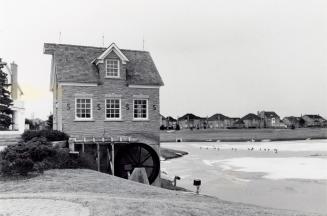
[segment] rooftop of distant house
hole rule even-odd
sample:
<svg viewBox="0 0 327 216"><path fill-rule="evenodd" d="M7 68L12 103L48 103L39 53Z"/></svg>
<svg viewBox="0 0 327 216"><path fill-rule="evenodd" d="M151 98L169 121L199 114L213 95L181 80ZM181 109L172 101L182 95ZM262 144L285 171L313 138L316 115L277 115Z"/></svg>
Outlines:
<svg viewBox="0 0 327 216"><path fill-rule="evenodd" d="M242 120L261 120L261 118L255 114L251 113L248 114L243 117L242 116Z"/></svg>

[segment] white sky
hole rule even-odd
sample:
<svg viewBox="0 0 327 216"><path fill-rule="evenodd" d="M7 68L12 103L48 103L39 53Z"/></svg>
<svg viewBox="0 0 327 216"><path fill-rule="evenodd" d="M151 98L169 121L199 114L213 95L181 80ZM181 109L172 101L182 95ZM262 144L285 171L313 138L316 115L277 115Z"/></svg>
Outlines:
<svg viewBox="0 0 327 216"><path fill-rule="evenodd" d="M273 110L282 116L289 115L298 115L306 113L320 114L327 118L327 0L199 0L195 1L183 0L166 0L162 1L148 0L112 1L84 0L28 1L0 0L0 55L6 62L15 61L19 66L19 81L24 91L28 118L33 112L35 117L45 118L51 111L52 96L49 91L50 56L43 54L43 42L59 43L59 32L62 32L61 43L102 46L102 35L104 34L106 47L114 41L120 48L131 49L142 49L142 38L145 37L145 49L150 52L165 83L161 90L161 113L165 115L180 116L189 111L202 116L209 116L217 112L232 116L240 116L260 110Z"/></svg>

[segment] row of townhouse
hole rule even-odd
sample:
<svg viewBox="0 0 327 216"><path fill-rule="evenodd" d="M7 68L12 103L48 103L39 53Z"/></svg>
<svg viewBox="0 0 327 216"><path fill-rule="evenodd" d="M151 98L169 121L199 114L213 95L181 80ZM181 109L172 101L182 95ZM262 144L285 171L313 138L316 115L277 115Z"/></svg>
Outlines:
<svg viewBox="0 0 327 216"><path fill-rule="evenodd" d="M327 120L325 119L321 116L317 114L312 114L308 115L304 115L300 117L291 116L285 117L284 116L283 121L287 126L288 128L292 128L309 127L327 127Z"/></svg>
<svg viewBox="0 0 327 216"><path fill-rule="evenodd" d="M256 113L258 114L250 113L246 115L241 118L237 118L229 117L219 113L215 114L210 117L203 118L190 113L186 114L179 118L175 119L170 116L167 117L161 116L161 129L195 129L218 128L283 128L287 128L310 127L327 127L327 121L319 115L306 115L299 117L294 117L292 116L281 119L279 115L272 111L260 111Z"/></svg>
<svg viewBox="0 0 327 216"><path fill-rule="evenodd" d="M284 125L280 119L279 115L272 111L261 111L256 114L252 113L250 113L246 115L241 118L231 118L221 114L216 114L212 116L208 119L209 128L281 128L286 126Z"/></svg>

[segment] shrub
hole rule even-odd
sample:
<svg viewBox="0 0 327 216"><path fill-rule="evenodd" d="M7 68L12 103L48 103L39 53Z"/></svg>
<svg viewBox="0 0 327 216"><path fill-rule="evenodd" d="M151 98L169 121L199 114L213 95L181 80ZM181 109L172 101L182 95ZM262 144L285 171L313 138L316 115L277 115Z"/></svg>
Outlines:
<svg viewBox="0 0 327 216"><path fill-rule="evenodd" d="M68 140L69 138L69 136L65 133L60 131L54 130L41 130L37 131L29 130L23 133L21 137L26 142L34 138L35 137L45 137L47 141L59 141Z"/></svg>
<svg viewBox="0 0 327 216"><path fill-rule="evenodd" d="M79 168L96 169L96 164L93 159L91 155L84 153L79 156L81 157L74 158L70 157L69 150L68 148L62 148L54 147L48 142L46 138L42 137L35 137L30 140L26 142L21 142L15 145L11 145L4 149L0 154L0 171L2 175L7 176L25 176L32 172L42 173L44 170L53 169L74 169Z"/></svg>

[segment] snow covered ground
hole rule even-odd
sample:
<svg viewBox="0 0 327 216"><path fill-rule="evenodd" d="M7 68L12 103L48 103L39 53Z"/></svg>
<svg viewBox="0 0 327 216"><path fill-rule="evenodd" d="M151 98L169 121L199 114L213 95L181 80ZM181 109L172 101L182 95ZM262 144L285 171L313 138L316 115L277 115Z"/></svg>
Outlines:
<svg viewBox="0 0 327 216"><path fill-rule="evenodd" d="M259 150L264 151L264 150L268 151L268 149L272 152L275 148L279 151L291 151L295 152L304 151L320 151L327 152L327 140L302 140L300 141L290 141L258 142L228 142L222 143L224 142L210 143L192 143L191 145L198 148L200 147L205 148L212 148L229 149L233 148L239 150L247 150L253 148L253 150Z"/></svg>
<svg viewBox="0 0 327 216"><path fill-rule="evenodd" d="M327 159L317 158L300 157L278 158L258 158L245 157L241 158L233 158L225 160L214 160L210 161L204 160L205 163L211 166L215 164L226 170L230 170L246 172L260 172L265 173L263 177L270 179L327 179Z"/></svg>
<svg viewBox="0 0 327 216"><path fill-rule="evenodd" d="M193 185L193 179L202 179L201 193L219 197L226 200L253 204L271 207L312 212L327 213L327 140L305 140L303 141L253 142L219 142L211 143L207 142L199 143L162 143L161 147L171 148L188 152L189 154L180 158L162 162L161 168L169 176L180 176L181 178L177 185L191 190L195 189Z"/></svg>

